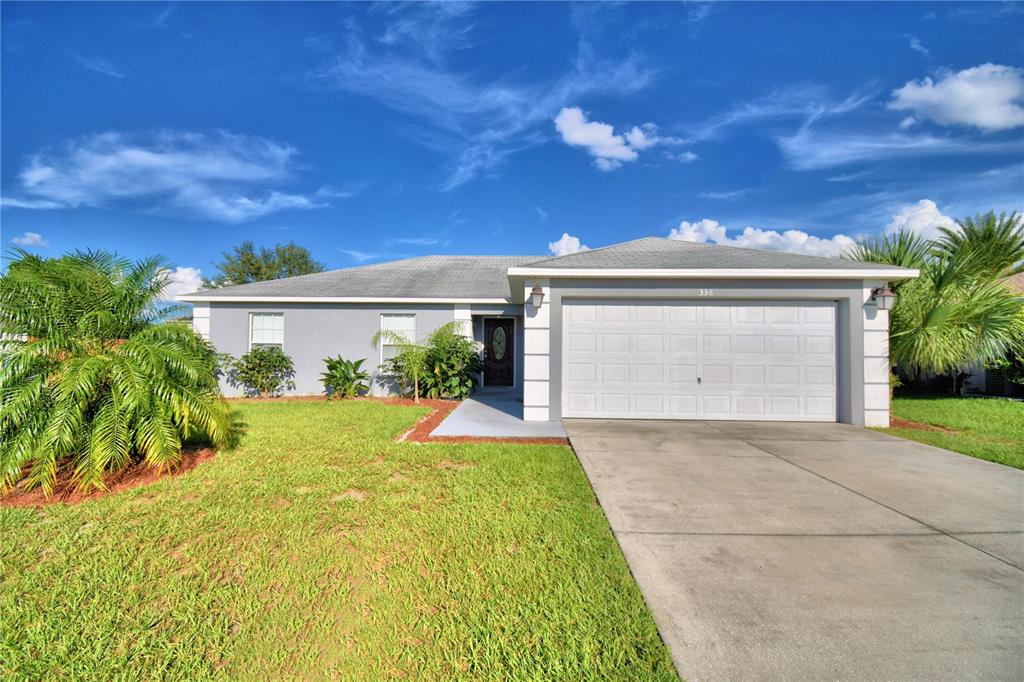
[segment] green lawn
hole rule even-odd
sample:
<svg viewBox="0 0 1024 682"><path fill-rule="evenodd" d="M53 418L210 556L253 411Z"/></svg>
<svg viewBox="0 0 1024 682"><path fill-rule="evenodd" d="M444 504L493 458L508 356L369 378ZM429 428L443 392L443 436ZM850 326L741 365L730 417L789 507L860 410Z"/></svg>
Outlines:
<svg viewBox="0 0 1024 682"><path fill-rule="evenodd" d="M957 433L953 433L905 428L890 428L885 432L1024 470L1024 403L997 399L944 397L907 397L893 399L892 416L914 422L942 427Z"/></svg>
<svg viewBox="0 0 1024 682"><path fill-rule="evenodd" d="M184 475L75 506L54 505L41 510L0 508L0 679L200 679L217 677L375 679L407 676L411 679L675 679L671 661L575 456L567 446L539 446L393 443L426 409L361 402L238 403L247 430L238 449L221 454Z"/></svg>

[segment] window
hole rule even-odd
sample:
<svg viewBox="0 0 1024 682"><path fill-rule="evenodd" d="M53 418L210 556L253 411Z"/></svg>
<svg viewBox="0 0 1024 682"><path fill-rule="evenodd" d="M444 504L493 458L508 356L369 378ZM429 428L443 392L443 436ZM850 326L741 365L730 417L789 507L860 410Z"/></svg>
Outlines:
<svg viewBox="0 0 1024 682"><path fill-rule="evenodd" d="M250 313L250 348L265 346L271 346L283 348L283 313Z"/></svg>
<svg viewBox="0 0 1024 682"><path fill-rule="evenodd" d="M386 332L392 332L400 335L410 342L416 342L416 314L381 314L381 331ZM399 351L398 346L393 343L389 343L387 339L382 339L381 346L381 363L396 356Z"/></svg>

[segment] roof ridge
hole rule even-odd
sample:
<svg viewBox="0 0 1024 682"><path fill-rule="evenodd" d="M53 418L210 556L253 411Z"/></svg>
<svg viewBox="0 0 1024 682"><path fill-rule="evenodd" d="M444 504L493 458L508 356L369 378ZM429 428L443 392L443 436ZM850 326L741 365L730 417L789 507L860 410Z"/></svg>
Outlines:
<svg viewBox="0 0 1024 682"><path fill-rule="evenodd" d="M572 253L548 257L531 264L536 265L559 260L583 253L593 254L613 248L644 241L655 240L667 240L666 238L651 236L643 237L607 245L602 247L590 248Z"/></svg>

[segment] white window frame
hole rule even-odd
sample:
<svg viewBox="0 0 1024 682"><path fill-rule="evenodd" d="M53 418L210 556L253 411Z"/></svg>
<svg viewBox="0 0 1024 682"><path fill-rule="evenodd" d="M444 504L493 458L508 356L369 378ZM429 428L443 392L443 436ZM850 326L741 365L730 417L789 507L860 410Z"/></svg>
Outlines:
<svg viewBox="0 0 1024 682"><path fill-rule="evenodd" d="M393 312L382 313L380 315L380 328L381 332L385 331L384 321L386 317L411 317L413 320L413 328L412 335L409 339L412 343L416 343L417 323L417 313ZM382 337L379 350L379 364L383 366L384 360L384 350L386 346L394 346L394 344L386 343Z"/></svg>
<svg viewBox="0 0 1024 682"><path fill-rule="evenodd" d="M250 351L256 346L277 346L284 350L284 313L275 311L261 311L257 312L249 312L248 319L248 350ZM259 343L254 346L253 339L253 324L255 316L278 316L282 318L281 343L277 344Z"/></svg>

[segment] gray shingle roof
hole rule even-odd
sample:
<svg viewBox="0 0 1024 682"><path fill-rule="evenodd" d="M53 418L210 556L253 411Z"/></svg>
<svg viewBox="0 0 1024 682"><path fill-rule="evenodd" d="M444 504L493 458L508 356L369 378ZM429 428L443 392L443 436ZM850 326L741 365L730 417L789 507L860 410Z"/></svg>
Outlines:
<svg viewBox="0 0 1024 682"><path fill-rule="evenodd" d="M510 267L576 269L758 269L899 270L891 266L821 257L650 237L559 257L529 256L426 256L308 275L197 292L196 296L220 298L269 297L324 297L449 299L505 299L511 296L507 271Z"/></svg>
<svg viewBox="0 0 1024 682"><path fill-rule="evenodd" d="M485 256L426 256L282 279L254 283L196 292L205 297L331 297L504 299L510 296L507 268L522 265L544 257L540 256L499 257Z"/></svg>
<svg viewBox="0 0 1024 682"><path fill-rule="evenodd" d="M823 257L692 242L663 238L649 237L600 248L552 258L541 259L518 267L582 269L603 268L630 269L730 269L734 268L783 269L833 269L838 270L893 269L892 266Z"/></svg>

